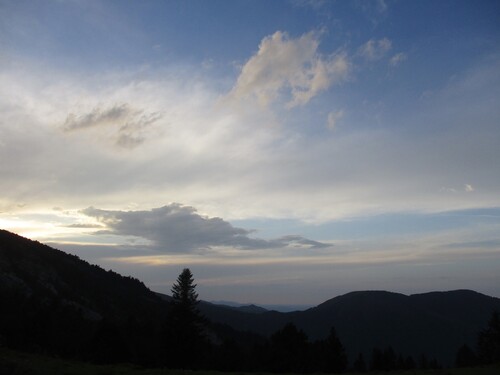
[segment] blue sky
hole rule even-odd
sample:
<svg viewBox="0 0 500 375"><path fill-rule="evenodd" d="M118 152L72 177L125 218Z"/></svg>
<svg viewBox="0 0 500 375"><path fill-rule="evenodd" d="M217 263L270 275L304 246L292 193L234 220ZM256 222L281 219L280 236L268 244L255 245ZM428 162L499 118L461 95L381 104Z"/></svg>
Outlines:
<svg viewBox="0 0 500 375"><path fill-rule="evenodd" d="M184 266L193 269L203 299L261 303L314 304L351 290L384 289L406 293L467 288L500 297L500 47L500 4L496 1L388 1L102 1L2 1L0 9L0 227L50 244L107 268L138 277L154 290L166 292Z"/></svg>

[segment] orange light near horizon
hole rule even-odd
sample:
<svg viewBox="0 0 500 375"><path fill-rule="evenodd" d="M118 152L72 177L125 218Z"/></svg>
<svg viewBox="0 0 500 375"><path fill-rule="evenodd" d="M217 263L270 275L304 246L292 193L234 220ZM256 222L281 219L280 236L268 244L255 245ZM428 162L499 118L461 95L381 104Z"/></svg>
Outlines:
<svg viewBox="0 0 500 375"><path fill-rule="evenodd" d="M46 222L31 220L27 220L17 217L13 217L8 219L0 218L0 228L17 234L24 237L34 240L42 241L45 240L52 241L57 238L61 238L62 239L68 236L82 233L82 229L77 229L64 226L62 223L56 222Z"/></svg>
<svg viewBox="0 0 500 375"><path fill-rule="evenodd" d="M30 239L36 240L52 236L56 234L61 232L60 229L61 229L50 223L43 223L31 221L23 220L16 218L12 220L0 219L0 228L4 229Z"/></svg>

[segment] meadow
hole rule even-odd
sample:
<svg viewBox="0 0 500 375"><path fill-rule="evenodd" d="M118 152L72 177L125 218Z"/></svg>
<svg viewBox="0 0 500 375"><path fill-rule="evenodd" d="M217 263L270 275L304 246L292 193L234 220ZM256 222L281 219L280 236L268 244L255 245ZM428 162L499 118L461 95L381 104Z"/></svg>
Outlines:
<svg viewBox="0 0 500 375"><path fill-rule="evenodd" d="M0 374L5 375L119 375L220 375L224 374L229 375L264 375L264 373L249 373L237 372L231 373L227 372L179 370L171 369L149 369L126 364L106 365L97 365L83 362L66 360L39 355L21 352L0 348ZM455 368L436 370L416 370L402 371L380 372L380 374L401 375L498 375L500 372L500 364L491 366L468 368ZM354 375L362 375L357 373L348 373ZM375 372L370 372L370 374L378 374Z"/></svg>

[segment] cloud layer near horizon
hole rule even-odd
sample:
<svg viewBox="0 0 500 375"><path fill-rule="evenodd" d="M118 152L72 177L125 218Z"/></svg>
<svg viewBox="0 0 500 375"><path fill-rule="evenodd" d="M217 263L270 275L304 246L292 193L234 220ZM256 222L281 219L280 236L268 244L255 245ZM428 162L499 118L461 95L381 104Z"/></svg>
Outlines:
<svg viewBox="0 0 500 375"><path fill-rule="evenodd" d="M219 247L224 247L236 249L260 249L283 248L289 246L300 246L304 248L322 248L330 246L316 241L309 240L297 235L289 235L273 240L266 240L250 237L252 231L235 227L220 218L210 218L199 215L195 208L181 205L176 202L159 208L154 208L148 211L118 211L97 209L92 207L82 210L82 214L93 218L107 228L94 233L99 234L110 234L139 237L149 241L152 248L161 252L170 253L201 251Z"/></svg>

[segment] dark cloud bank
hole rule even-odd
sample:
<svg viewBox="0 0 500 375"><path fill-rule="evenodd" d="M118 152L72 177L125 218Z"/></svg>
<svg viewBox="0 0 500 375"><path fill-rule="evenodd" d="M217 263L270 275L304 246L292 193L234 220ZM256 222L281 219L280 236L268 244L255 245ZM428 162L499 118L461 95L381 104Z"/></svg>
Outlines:
<svg viewBox="0 0 500 375"><path fill-rule="evenodd" d="M321 248L332 246L327 244L307 239L298 235L288 235L277 239L267 240L249 237L253 231L235 227L228 222L216 217L210 218L198 214L195 208L175 203L158 208L154 208L148 211L120 211L99 209L92 207L83 210L82 213L95 219L106 226L106 230L96 232L96 234L110 234L140 237L150 241L153 248L165 252L189 252L209 249L215 247L231 247L239 249L264 249L290 247Z"/></svg>

